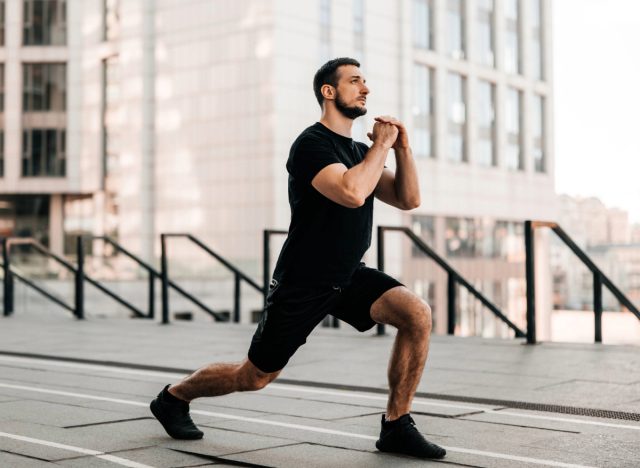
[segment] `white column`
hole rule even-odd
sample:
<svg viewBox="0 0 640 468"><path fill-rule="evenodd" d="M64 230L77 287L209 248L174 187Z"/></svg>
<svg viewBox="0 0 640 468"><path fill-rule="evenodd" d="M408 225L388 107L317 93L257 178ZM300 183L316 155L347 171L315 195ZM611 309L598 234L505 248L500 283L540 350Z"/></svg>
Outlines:
<svg viewBox="0 0 640 468"><path fill-rule="evenodd" d="M63 195L58 194L54 194L50 196L49 217L49 249L54 253L58 255L63 255L64 241L64 228L63 223L64 219L63 206Z"/></svg>

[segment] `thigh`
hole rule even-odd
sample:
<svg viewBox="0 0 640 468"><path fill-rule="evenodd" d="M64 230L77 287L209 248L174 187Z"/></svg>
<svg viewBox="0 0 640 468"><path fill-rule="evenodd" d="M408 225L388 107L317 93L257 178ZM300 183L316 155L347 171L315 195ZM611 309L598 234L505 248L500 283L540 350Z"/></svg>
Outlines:
<svg viewBox="0 0 640 468"><path fill-rule="evenodd" d="M387 274L376 269L367 267L362 263L352 277L350 283L344 288L340 294L340 300L335 310L330 312L336 317L343 321L347 322L359 331L365 331L370 329L377 323L372 317L371 312L371 308L374 302L385 293L391 289L405 285Z"/></svg>
<svg viewBox="0 0 640 468"><path fill-rule="evenodd" d="M337 298L337 292L329 288L320 288L291 286L279 282L270 291L267 298L267 304L263 312L256 331L253 336L248 354L248 358L254 366L264 373L272 373L282 369L300 346L304 344L309 334L324 318L333 308Z"/></svg>

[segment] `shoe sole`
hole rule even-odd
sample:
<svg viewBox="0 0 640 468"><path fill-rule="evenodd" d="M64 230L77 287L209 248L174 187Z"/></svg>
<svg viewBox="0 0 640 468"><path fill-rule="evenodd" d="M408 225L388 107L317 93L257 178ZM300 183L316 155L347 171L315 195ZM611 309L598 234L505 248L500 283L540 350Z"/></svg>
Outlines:
<svg viewBox="0 0 640 468"><path fill-rule="evenodd" d="M160 412L157 407L158 404L155 398L150 404L150 409L155 418L159 421L169 436L175 439L180 440L198 440L203 438L203 433L198 434L194 434L194 436L190 436L186 437L172 434L165 424L161 419Z"/></svg>
<svg viewBox="0 0 640 468"><path fill-rule="evenodd" d="M445 458L444 457L446 456L446 451L442 456L425 457L414 455L399 451L389 450L388 450L384 448L380 445L380 441L378 440L375 444L376 448L380 451L386 453L393 453L401 455L408 456L413 458L424 459L435 459L433 460Z"/></svg>

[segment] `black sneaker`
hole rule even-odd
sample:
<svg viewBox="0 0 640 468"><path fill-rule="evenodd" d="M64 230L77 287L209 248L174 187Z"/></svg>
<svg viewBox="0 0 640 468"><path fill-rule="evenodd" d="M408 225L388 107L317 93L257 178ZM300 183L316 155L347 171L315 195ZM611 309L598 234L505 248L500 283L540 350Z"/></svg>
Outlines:
<svg viewBox="0 0 640 468"><path fill-rule="evenodd" d="M183 439L190 440L201 439L204 434L196 427L189 414L189 403L182 401L173 402L166 399L162 393L168 391L168 384L150 404L151 411L156 418L162 425L168 434L175 439Z"/></svg>
<svg viewBox="0 0 640 468"><path fill-rule="evenodd" d="M403 454L421 458L433 458L438 459L443 458L446 454L446 450L443 448L426 440L416 427L415 423L409 413L391 422L385 422L385 415L382 415L382 427L379 439L376 443L376 447L383 452L391 452Z"/></svg>

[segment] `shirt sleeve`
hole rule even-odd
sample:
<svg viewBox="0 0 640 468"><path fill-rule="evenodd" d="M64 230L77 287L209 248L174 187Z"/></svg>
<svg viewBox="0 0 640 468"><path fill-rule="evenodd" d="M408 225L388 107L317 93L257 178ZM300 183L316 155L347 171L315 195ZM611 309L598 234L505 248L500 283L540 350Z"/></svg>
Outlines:
<svg viewBox="0 0 640 468"><path fill-rule="evenodd" d="M308 135L298 143L292 152L288 167L289 172L296 178L300 180L305 184L310 184L313 179L322 169L331 164L338 163L342 163L338 157L335 148L330 141L320 138L314 136Z"/></svg>

